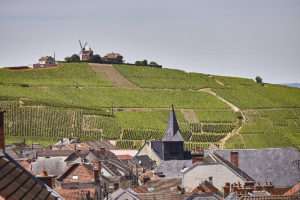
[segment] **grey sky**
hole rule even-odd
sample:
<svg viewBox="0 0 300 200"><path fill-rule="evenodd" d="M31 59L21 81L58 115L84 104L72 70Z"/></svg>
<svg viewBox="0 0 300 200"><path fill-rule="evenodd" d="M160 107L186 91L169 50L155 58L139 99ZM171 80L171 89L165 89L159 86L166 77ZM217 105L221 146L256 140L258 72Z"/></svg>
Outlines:
<svg viewBox="0 0 300 200"><path fill-rule="evenodd" d="M0 43L0 66L28 65L37 62L40 56L52 55L55 50L57 58L63 60L64 57L69 56L80 51L78 40L88 41L94 52L102 56L110 52L117 52L123 55L126 62L134 62L141 59L154 60L165 67L218 75L235 76L251 78L260 75L265 82L279 83L288 82L300 82L300 0L200 0L190 1L166 0L162 1L130 0L88 1L36 0L17 1L9 0L1 0L0 5Z"/></svg>

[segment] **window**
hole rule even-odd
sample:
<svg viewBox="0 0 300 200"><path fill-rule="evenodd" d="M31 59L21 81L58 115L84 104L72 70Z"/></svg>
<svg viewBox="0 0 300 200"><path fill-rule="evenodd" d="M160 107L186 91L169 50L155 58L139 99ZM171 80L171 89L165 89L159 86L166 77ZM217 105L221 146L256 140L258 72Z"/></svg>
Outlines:
<svg viewBox="0 0 300 200"><path fill-rule="evenodd" d="M72 176L72 180L78 180L78 175L77 174L73 174Z"/></svg>

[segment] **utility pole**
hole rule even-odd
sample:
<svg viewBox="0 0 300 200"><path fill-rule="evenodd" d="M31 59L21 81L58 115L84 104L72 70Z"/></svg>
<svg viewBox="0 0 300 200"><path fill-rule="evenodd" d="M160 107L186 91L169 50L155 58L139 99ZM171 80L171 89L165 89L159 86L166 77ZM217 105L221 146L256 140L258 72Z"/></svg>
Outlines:
<svg viewBox="0 0 300 200"><path fill-rule="evenodd" d="M112 103L112 116L113 114L113 108L114 110L113 101Z"/></svg>

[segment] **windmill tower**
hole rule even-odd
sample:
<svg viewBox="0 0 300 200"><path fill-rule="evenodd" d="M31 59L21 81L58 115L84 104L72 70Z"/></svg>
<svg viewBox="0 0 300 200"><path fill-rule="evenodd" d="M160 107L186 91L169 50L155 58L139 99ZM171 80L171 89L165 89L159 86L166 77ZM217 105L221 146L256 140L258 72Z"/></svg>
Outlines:
<svg viewBox="0 0 300 200"><path fill-rule="evenodd" d="M81 54L81 60L89 60L93 54L93 52L90 47L90 46L87 45L87 41L82 47L82 44L80 40L79 41L79 42L81 50L79 54L79 57Z"/></svg>

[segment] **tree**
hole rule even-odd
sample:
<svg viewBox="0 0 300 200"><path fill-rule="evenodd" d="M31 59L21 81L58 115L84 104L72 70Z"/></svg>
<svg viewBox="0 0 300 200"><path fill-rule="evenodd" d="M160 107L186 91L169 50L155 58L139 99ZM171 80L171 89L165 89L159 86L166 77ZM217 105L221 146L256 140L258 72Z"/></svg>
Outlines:
<svg viewBox="0 0 300 200"><path fill-rule="evenodd" d="M101 59L100 55L96 54L97 55L92 55L90 59L89 60L90 62L97 63L101 63L102 60Z"/></svg>
<svg viewBox="0 0 300 200"><path fill-rule="evenodd" d="M143 66L147 66L148 65L148 61L147 60L143 60L142 62L141 60L141 63Z"/></svg>
<svg viewBox="0 0 300 200"><path fill-rule="evenodd" d="M76 54L73 54L71 57L71 62L79 62L80 61L80 57Z"/></svg>
<svg viewBox="0 0 300 200"><path fill-rule="evenodd" d="M262 83L262 78L259 76L258 76L255 78L257 83Z"/></svg>
<svg viewBox="0 0 300 200"><path fill-rule="evenodd" d="M137 61L136 60L135 65L139 65L138 66L142 65L141 62L142 61Z"/></svg>
<svg viewBox="0 0 300 200"><path fill-rule="evenodd" d="M147 60L144 60L140 61L136 61L135 64L139 66L147 66L148 65L148 61Z"/></svg>
<svg viewBox="0 0 300 200"><path fill-rule="evenodd" d="M71 57L66 57L63 59L67 62L71 62Z"/></svg>
<svg viewBox="0 0 300 200"><path fill-rule="evenodd" d="M149 66L153 66L154 67L158 66L158 64L156 62L152 61L149 63Z"/></svg>

